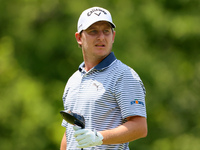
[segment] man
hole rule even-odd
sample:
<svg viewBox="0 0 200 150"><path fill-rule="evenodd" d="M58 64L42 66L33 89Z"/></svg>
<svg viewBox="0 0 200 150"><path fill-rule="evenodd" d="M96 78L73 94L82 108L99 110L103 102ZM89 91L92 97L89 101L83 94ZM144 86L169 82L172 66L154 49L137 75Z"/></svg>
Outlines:
<svg viewBox="0 0 200 150"><path fill-rule="evenodd" d="M73 150L82 148L90 150L97 149L106 150L129 150L128 142L147 136L146 108L145 103L145 90L141 80L135 71L115 58L115 54L111 51L115 36L115 30L114 32L115 25L112 21L112 18L108 10L98 7L94 7L86 10L80 16L78 23L78 30L75 34L77 42L82 50L84 62L79 66L79 70L74 73L67 82L63 96L64 109L69 109L73 112L79 113L85 117L85 129L80 129L79 127L69 124L63 120L62 125L67 128L61 143L61 150Z"/></svg>

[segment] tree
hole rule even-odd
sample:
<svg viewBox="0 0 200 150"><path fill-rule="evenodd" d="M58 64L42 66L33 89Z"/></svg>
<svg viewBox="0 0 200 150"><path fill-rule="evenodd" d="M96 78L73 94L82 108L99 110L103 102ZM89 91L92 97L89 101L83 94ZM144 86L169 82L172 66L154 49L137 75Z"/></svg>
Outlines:
<svg viewBox="0 0 200 150"><path fill-rule="evenodd" d="M116 31L116 37L113 49L117 57L135 70L143 80L147 93L146 99L148 119L148 127L149 133L147 137L130 143L130 148L140 150L154 150L158 149L173 150L183 149L184 150L200 148L199 142L199 123L198 119L200 115L198 109L199 103L200 75L200 61L199 50L200 32L199 28L200 24L200 14L199 10L200 4L199 0L181 1L182 0L170 1L165 0L159 1L154 1L126 0L126 2L118 0L103 0L67 1L57 0L49 2L50 1L31 0L27 1L21 0L16 1L6 0L1 0L0 12L0 103L2 107L0 110L0 149L5 150L46 149L50 150L59 149L59 144L65 129L60 126L62 119L59 112L63 108L62 103L62 94L67 80L83 61L81 51L76 43L74 35L78 18L81 12L87 8L94 6L99 6L107 8L112 14L114 22L117 26Z"/></svg>

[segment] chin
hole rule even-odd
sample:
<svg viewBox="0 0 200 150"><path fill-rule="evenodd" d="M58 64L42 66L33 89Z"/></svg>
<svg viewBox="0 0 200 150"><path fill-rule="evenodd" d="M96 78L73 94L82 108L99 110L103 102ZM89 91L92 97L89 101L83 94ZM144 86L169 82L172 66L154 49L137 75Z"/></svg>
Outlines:
<svg viewBox="0 0 200 150"><path fill-rule="evenodd" d="M104 51L99 51L95 54L102 57L105 57L110 54L110 51L106 51L102 50Z"/></svg>

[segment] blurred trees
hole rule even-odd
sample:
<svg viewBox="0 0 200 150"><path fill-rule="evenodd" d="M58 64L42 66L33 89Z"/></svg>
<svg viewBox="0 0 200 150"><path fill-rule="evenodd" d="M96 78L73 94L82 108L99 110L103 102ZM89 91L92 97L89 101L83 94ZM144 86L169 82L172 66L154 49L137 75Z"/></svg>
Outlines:
<svg viewBox="0 0 200 150"><path fill-rule="evenodd" d="M107 8L112 14L114 22L117 26L116 31L116 37L113 49L117 58L136 70L144 82L147 92L146 98L148 118L148 126L149 132L147 138L141 139L130 143L130 148L140 150L156 150L160 149L165 150L195 150L200 148L199 139L200 141L200 110L199 112L200 100L199 92L200 86L200 57L199 53L200 41L200 0L177 0L173 1L161 0L157 1L153 0L146 1L134 0L136 1L128 0L124 1L116 0L87 0L83 1L79 0L70 1L56 0L52 1L42 0L20 0L16 1L6 0L0 0L0 107L0 150L9 150L13 149L20 150L34 150L36 149L47 150L59 149L59 145L65 129L60 126L62 120L59 114L59 110L63 109L62 102L62 95L66 82L73 72L77 70L79 64L83 61L81 51L78 47L74 35L78 18L81 12L87 8L94 6L99 6Z"/></svg>

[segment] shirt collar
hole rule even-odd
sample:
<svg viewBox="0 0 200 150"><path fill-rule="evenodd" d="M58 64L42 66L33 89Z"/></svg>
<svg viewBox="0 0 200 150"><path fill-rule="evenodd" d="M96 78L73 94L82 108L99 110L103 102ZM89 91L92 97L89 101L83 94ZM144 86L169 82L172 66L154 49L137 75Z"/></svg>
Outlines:
<svg viewBox="0 0 200 150"><path fill-rule="evenodd" d="M114 54L114 52L111 52L107 57L102 60L99 64L94 67L94 69L101 70L107 67L113 62L117 59L116 58ZM85 65L84 61L83 63L81 63L79 67L79 71L82 72Z"/></svg>

